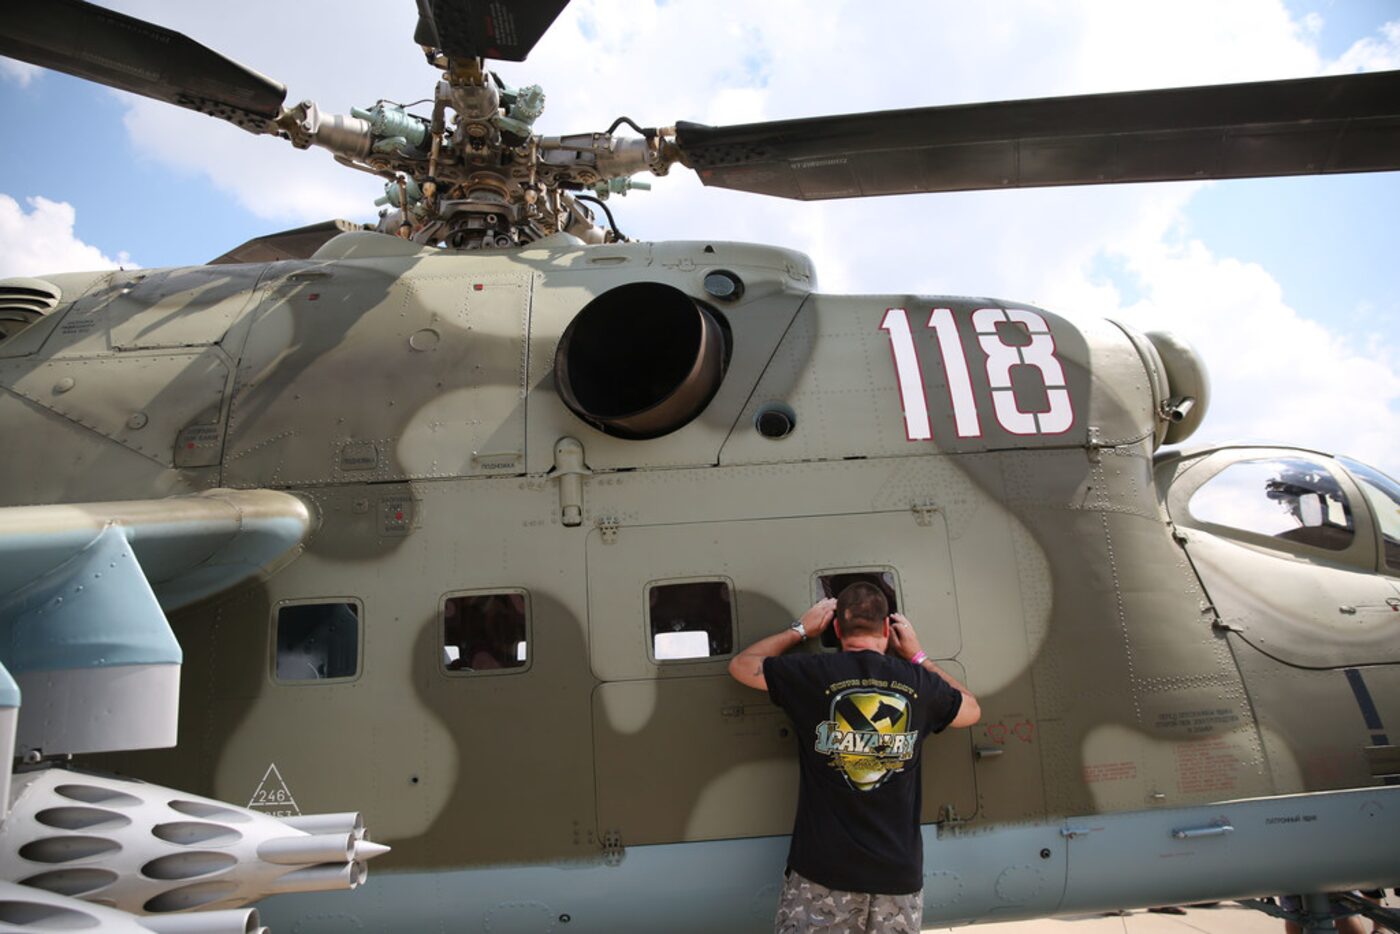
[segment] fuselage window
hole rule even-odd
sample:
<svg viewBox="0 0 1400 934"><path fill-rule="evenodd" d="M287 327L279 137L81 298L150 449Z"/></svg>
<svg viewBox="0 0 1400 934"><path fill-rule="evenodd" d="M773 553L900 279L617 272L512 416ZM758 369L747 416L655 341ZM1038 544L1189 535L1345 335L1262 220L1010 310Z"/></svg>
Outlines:
<svg viewBox="0 0 1400 934"><path fill-rule="evenodd" d="M1400 484L1378 470L1348 458L1339 458L1349 470L1367 498L1377 518L1382 533L1385 565L1392 570L1400 570Z"/></svg>
<svg viewBox="0 0 1400 934"><path fill-rule="evenodd" d="M478 673L524 670L529 664L528 600L523 590L451 595L444 600L443 611L442 664L447 671Z"/></svg>
<svg viewBox="0 0 1400 934"><path fill-rule="evenodd" d="M860 571L833 571L821 572L817 575L818 587L821 597L826 598L838 597L842 590L854 583L860 582L872 584L884 593L891 613L899 612L896 577L892 570L862 570ZM840 644L834 628L829 626L821 635L822 646L835 649Z"/></svg>
<svg viewBox="0 0 1400 934"><path fill-rule="evenodd" d="M1354 539L1354 526L1351 505L1332 473L1319 462L1295 456L1244 461L1230 465L1205 483L1193 494L1189 504L1189 512L1197 520L1304 545L1338 551L1346 549Z"/></svg>
<svg viewBox="0 0 1400 934"><path fill-rule="evenodd" d="M722 580L652 583L647 590L647 597L652 656L657 662L707 658L732 655L734 642L733 592L729 582Z"/></svg>
<svg viewBox="0 0 1400 934"><path fill-rule="evenodd" d="M352 678L358 674L361 608L358 603L347 601L283 604L277 608L275 643L275 671L278 682L304 682Z"/></svg>

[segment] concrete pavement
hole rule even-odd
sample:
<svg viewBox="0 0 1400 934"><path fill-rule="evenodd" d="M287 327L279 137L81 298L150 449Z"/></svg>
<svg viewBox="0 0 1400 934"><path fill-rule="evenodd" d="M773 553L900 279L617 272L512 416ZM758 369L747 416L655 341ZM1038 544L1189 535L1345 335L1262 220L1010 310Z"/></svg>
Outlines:
<svg viewBox="0 0 1400 934"><path fill-rule="evenodd" d="M1282 934L1285 925L1281 921L1231 902L1223 902L1214 908L1188 908L1183 916L1137 910L1120 915L1075 916L1019 922L996 923L959 928L925 928L926 934L953 931L980 934ZM1385 901L1390 908L1400 908L1400 901L1392 896Z"/></svg>

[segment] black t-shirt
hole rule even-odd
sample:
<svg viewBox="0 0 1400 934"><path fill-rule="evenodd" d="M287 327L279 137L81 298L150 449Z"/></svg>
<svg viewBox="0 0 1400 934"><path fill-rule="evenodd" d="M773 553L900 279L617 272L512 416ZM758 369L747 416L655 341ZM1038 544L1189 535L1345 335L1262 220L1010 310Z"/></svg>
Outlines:
<svg viewBox="0 0 1400 934"><path fill-rule="evenodd" d="M963 695L941 678L900 658L869 651L792 655L764 659L763 672L772 701L786 711L795 723L800 763L799 799L787 867L824 886L845 891L895 895L913 893L922 887L920 748L925 735L942 731L958 715Z"/></svg>

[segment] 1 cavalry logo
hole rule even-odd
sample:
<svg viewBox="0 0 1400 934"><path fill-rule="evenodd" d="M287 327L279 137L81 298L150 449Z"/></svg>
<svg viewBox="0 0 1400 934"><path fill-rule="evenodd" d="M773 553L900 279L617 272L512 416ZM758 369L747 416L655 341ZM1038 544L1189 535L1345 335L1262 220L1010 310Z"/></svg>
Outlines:
<svg viewBox="0 0 1400 934"><path fill-rule="evenodd" d="M817 725L815 749L818 753L831 756L831 765L842 770L849 784L856 789L868 792L879 786L893 773L900 771L917 750L918 733L908 731L910 723L909 700L905 695L892 691L867 688L855 688L839 692L832 701L830 719Z"/></svg>

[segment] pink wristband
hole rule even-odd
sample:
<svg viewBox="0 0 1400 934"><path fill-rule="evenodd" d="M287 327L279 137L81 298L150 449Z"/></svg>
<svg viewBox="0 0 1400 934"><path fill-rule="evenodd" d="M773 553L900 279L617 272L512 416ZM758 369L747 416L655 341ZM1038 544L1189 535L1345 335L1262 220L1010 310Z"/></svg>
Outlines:
<svg viewBox="0 0 1400 934"><path fill-rule="evenodd" d="M920 651L910 659L911 664L921 665L928 657L925 651Z"/></svg>

